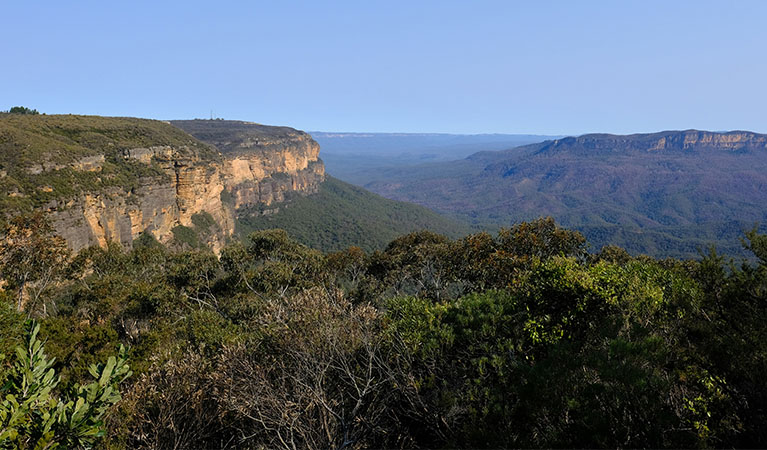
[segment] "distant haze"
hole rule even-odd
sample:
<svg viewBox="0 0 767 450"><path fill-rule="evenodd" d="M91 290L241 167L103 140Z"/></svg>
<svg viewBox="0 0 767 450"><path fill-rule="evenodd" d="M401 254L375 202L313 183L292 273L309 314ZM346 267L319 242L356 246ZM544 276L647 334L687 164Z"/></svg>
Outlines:
<svg viewBox="0 0 767 450"><path fill-rule="evenodd" d="M360 133L311 131L311 135L321 146L320 156L325 162L328 173L353 184L364 185L369 182L370 172L385 168L406 167L433 162L441 162L462 159L476 152L485 151L503 150L556 138L561 136L490 134L465 135L426 133Z"/></svg>
<svg viewBox="0 0 767 450"><path fill-rule="evenodd" d="M485 146L487 150L499 150L555 138L563 136L508 134L474 134L470 135L431 133L365 133L309 131L313 138L318 141L326 153L345 153L387 155L418 154L433 153L446 156L449 160L467 156Z"/></svg>

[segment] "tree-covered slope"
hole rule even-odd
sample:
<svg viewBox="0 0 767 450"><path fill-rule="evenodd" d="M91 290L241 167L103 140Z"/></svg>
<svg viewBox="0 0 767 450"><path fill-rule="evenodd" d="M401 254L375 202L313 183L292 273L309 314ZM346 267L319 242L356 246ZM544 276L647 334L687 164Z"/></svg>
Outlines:
<svg viewBox="0 0 767 450"><path fill-rule="evenodd" d="M243 236L254 230L273 228L284 229L299 242L326 251L338 250L352 246L358 246L366 250L380 249L397 236L419 230L426 229L453 237L457 237L471 232L469 227L420 206L386 199L363 189L328 176L317 194L304 197L296 196L280 205L275 205L276 213L263 215L258 211L246 211L240 215L237 231Z"/></svg>
<svg viewBox="0 0 767 450"><path fill-rule="evenodd" d="M365 187L388 198L417 203L475 225L495 227L543 216L551 216L565 225L582 231L597 249L606 244L616 244L635 252L658 256L695 257L698 247L714 244L727 253L739 254L742 231L767 221L767 136L748 132L718 133L691 130L622 136L600 134L561 139L499 152L482 152L460 161L424 165L416 168L384 170L375 175Z"/></svg>

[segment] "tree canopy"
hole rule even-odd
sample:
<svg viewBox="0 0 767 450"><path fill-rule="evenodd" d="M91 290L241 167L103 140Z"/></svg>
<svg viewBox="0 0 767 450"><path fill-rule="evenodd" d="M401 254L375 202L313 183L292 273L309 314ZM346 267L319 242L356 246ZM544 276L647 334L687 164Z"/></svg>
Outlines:
<svg viewBox="0 0 767 450"><path fill-rule="evenodd" d="M35 109L31 109L23 106L15 106L10 108L9 113L13 114L36 115L40 113Z"/></svg>

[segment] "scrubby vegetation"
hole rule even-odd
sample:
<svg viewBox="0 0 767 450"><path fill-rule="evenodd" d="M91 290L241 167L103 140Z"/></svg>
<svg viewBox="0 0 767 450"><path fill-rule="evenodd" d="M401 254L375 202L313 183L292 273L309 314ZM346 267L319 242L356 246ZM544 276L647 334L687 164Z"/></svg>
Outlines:
<svg viewBox="0 0 767 450"><path fill-rule="evenodd" d="M34 115L38 115L39 113L36 109L32 109L22 106L14 106L9 109L9 111L3 111L3 113L13 114Z"/></svg>
<svg viewBox="0 0 767 450"><path fill-rule="evenodd" d="M764 408L767 398L767 237L752 231L744 242L757 263L736 265L711 252L696 261L634 257L616 246L588 255L583 236L543 219L502 230L495 236L483 232L455 240L425 230L398 237L382 251L368 253L356 247L324 254L293 241L283 230L253 232L244 243L227 246L218 257L205 251L170 252L154 241L126 253L116 245L85 250L65 264L35 302L19 301L13 288L0 293L0 353L25 342L24 318L35 318L40 325L39 335L62 381L51 397L64 402L64 393L89 382L88 366L108 359L123 344L133 375L118 385L123 398L107 412L99 445L108 448L233 448L660 447L763 447L767 441ZM5 286L18 286L12 278Z"/></svg>
<svg viewBox="0 0 767 450"><path fill-rule="evenodd" d="M261 151L269 152L269 148L275 145L278 147L283 146L285 142L295 142L304 139L311 139L306 132L287 127L262 125L256 123L232 120L215 119L211 120L196 119L194 120L172 120L171 124L188 133L203 142L209 143L225 154L251 153Z"/></svg>

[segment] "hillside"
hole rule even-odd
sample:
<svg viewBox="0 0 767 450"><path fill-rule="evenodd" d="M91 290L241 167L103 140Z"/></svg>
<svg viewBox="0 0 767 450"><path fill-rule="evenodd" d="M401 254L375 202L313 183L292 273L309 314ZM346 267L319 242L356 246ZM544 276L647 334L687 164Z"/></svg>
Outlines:
<svg viewBox="0 0 767 450"><path fill-rule="evenodd" d="M252 231L271 228L280 228L285 230L300 243L325 251L337 251L356 245L367 251L378 250L400 235L425 229L455 238L470 233L470 227L417 205L386 199L363 189L328 176L320 186L318 194L294 198L286 203L274 205L277 212L264 215L258 211L255 215L243 214L239 216L237 231L243 237Z"/></svg>
<svg viewBox="0 0 767 450"><path fill-rule="evenodd" d="M218 251L234 232L234 219L238 209L284 201L287 193L304 194L315 192L324 175L324 167L318 158L319 146L305 133L281 127L244 126L246 138L236 149L227 149L225 154L166 122L144 119L91 116L3 114L0 118L0 219L35 210L46 212L56 230L74 251L94 245L104 246L111 240L129 248L142 233L150 234L161 242L182 246L205 244ZM204 128L209 121L191 121L197 128Z"/></svg>
<svg viewBox="0 0 767 450"><path fill-rule="evenodd" d="M714 243L725 253L739 254L742 231L767 222L767 136L748 132L717 133L689 130L623 136L595 134L549 141L498 152L480 152L460 161L423 165L408 169L380 170L365 187L388 198L417 203L475 225L495 227L549 215L564 225L582 231L596 249L608 243L620 245L635 253L646 253L657 256L696 257L698 248Z"/></svg>
<svg viewBox="0 0 767 450"><path fill-rule="evenodd" d="M85 192L100 191L116 186L135 186L140 178L162 177L163 173L156 165L142 164L135 159L126 156L130 149L154 147L170 147L178 149L178 156L209 161L217 160L220 156L215 149L162 122L144 119L69 115L27 115L5 114L0 116L0 198L0 209L3 213L28 211L45 205L54 200L69 200Z"/></svg>

